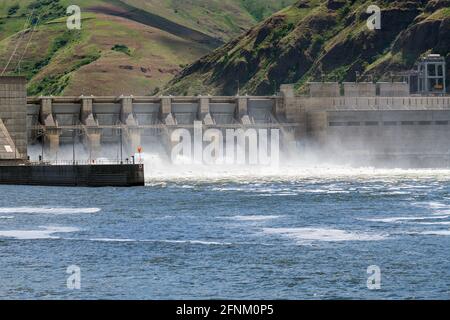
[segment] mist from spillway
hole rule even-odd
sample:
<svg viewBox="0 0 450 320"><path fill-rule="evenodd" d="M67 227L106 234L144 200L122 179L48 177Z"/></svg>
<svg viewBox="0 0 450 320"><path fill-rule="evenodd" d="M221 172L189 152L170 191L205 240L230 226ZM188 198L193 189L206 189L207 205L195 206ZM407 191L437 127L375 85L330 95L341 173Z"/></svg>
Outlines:
<svg viewBox="0 0 450 320"><path fill-rule="evenodd" d="M450 180L450 169L406 169L402 164L398 164L398 168L384 168L380 166L367 166L363 164L356 164L351 161L346 162L339 158L339 154L334 151L329 153L317 152L312 148L301 148L291 149L289 153L281 152L280 157L280 162L278 166L253 165L228 165L224 164L212 165L206 165L192 164L192 159L186 159L175 165L160 144L144 145L144 152L140 155L135 153L136 164L140 159L145 166L145 175L147 184L157 184L167 182L190 182L209 183L232 182L244 183L257 182L286 182L312 179L321 180L347 180L356 181L372 180L419 179L428 179ZM44 161L72 162L73 158L73 145L67 144L60 146L58 153L51 156L46 152L44 156ZM110 160L116 162L120 162L120 144L110 144L102 146L102 151L96 162ZM90 156L83 144L75 144L76 161L85 162L90 161ZM31 161L38 161L42 151L41 145L33 145L28 148ZM122 160L132 162L131 156L124 151Z"/></svg>
<svg viewBox="0 0 450 320"><path fill-rule="evenodd" d="M407 179L436 179L450 181L450 169L419 169L389 168L378 168L366 166L355 166L351 164L338 164L331 161L317 161L314 157L310 158L306 157L284 161L277 167L265 166L233 165L216 165L172 164L158 154L146 153L142 156L145 166L146 183L155 184L167 182L173 182L224 183L229 182L246 183L259 182L263 183L272 182L293 182L303 180L332 180L371 181L378 180L383 181Z"/></svg>

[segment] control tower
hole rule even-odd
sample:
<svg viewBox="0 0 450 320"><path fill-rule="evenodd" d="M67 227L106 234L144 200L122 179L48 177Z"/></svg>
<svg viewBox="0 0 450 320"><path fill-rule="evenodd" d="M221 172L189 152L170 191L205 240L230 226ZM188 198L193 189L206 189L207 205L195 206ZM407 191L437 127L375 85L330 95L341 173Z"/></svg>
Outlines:
<svg viewBox="0 0 450 320"><path fill-rule="evenodd" d="M427 95L428 94L446 95L446 65L444 57L443 57L438 54L430 54L426 56L421 58L417 63L418 85L418 93Z"/></svg>

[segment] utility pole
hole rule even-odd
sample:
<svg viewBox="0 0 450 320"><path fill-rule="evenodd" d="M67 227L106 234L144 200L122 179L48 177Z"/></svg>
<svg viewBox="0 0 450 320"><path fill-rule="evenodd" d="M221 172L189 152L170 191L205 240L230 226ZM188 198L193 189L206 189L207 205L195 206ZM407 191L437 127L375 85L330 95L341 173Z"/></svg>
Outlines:
<svg viewBox="0 0 450 320"><path fill-rule="evenodd" d="M120 132L120 164L123 164L123 128L121 125Z"/></svg>
<svg viewBox="0 0 450 320"><path fill-rule="evenodd" d="M76 158L75 157L75 129L72 130L73 146L73 165L75 165Z"/></svg>
<svg viewBox="0 0 450 320"><path fill-rule="evenodd" d="M13 136L14 149L15 155L15 160L17 160L17 146L16 142L16 138L15 134L16 136L15 132L12 136Z"/></svg>
<svg viewBox="0 0 450 320"><path fill-rule="evenodd" d="M43 163L44 160L44 152L45 138L45 134L43 131L42 138L42 144L41 142L42 150L42 155L41 159Z"/></svg>

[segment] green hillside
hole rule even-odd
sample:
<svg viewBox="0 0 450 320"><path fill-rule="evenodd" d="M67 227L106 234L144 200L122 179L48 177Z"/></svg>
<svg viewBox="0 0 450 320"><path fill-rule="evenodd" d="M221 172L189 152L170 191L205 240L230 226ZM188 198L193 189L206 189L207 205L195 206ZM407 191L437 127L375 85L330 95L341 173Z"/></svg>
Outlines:
<svg viewBox="0 0 450 320"><path fill-rule="evenodd" d="M225 41L229 40L252 27L255 23L262 20L275 12L292 4L296 0L124 0L123 2L138 8L158 15L167 19Z"/></svg>
<svg viewBox="0 0 450 320"><path fill-rule="evenodd" d="M273 15L255 27L184 69L163 91L172 94L196 94L200 93L221 94L236 94L239 84L241 92L252 94L272 94L284 83L296 83L299 90L304 89L306 81L317 81L323 79L329 81L354 81L358 71L363 77L371 76L376 80L389 79L390 72L410 69L420 55L431 52L443 54L450 64L450 0L416 1L312 0L300 0L290 7ZM369 30L365 24L369 16L365 11L370 4L377 4L382 10L382 30Z"/></svg>
<svg viewBox="0 0 450 320"><path fill-rule="evenodd" d="M0 74L7 65L5 74L19 74L27 76L29 80L29 95L76 95L83 94L112 95L122 94L147 95L155 92L173 78L182 68L253 25L261 18L277 10L286 3L273 0L255 1L243 0L87 0L1 0L0 5ZM82 29L78 31L69 31L66 27L66 8L74 3L82 8Z"/></svg>

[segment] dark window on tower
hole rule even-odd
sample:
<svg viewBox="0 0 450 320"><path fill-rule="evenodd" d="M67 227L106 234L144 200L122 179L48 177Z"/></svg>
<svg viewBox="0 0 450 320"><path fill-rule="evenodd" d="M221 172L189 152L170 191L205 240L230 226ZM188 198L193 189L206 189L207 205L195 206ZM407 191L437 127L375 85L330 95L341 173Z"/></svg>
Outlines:
<svg viewBox="0 0 450 320"><path fill-rule="evenodd" d="M346 123L344 122L329 122L329 126L331 127L340 126L346 126Z"/></svg>
<svg viewBox="0 0 450 320"><path fill-rule="evenodd" d="M436 76L436 65L428 65L428 75L431 76Z"/></svg>
<svg viewBox="0 0 450 320"><path fill-rule="evenodd" d="M442 65L438 65L438 74L436 75L440 76L443 76L443 66Z"/></svg>

